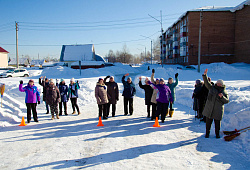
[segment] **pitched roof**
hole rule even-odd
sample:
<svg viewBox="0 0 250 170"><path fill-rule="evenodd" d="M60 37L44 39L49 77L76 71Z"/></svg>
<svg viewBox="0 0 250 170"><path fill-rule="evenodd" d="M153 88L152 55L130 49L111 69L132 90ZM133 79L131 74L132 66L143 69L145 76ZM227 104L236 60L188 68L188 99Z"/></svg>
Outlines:
<svg viewBox="0 0 250 170"><path fill-rule="evenodd" d="M0 52L1 52L10 53L1 47L0 48Z"/></svg>

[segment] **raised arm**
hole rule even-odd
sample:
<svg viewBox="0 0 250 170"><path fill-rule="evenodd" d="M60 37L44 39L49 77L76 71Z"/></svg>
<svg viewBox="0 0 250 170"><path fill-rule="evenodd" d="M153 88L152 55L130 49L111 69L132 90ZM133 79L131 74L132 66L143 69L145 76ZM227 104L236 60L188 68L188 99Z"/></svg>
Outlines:
<svg viewBox="0 0 250 170"><path fill-rule="evenodd" d="M175 80L176 80L174 84L173 82L174 89L178 84L178 73L176 73L175 76Z"/></svg>
<svg viewBox="0 0 250 170"><path fill-rule="evenodd" d="M207 73L208 69L207 68L204 72L204 74L202 75L204 82L205 85L208 90L210 90L212 88L212 84L208 81Z"/></svg>
<svg viewBox="0 0 250 170"><path fill-rule="evenodd" d="M23 88L23 81L22 80L20 81L19 90L21 92L25 92L26 90L27 89Z"/></svg>
<svg viewBox="0 0 250 170"><path fill-rule="evenodd" d="M156 84L156 81L155 83L154 78L155 70L153 68L151 76L151 82L154 84Z"/></svg>
<svg viewBox="0 0 250 170"><path fill-rule="evenodd" d="M111 77L109 75L105 77L104 80L104 84L106 85L109 84L105 81L109 78Z"/></svg>

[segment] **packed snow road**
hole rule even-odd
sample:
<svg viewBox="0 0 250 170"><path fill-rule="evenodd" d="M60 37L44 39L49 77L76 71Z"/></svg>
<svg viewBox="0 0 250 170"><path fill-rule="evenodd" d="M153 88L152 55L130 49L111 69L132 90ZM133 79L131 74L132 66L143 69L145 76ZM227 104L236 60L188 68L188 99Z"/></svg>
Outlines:
<svg viewBox="0 0 250 170"><path fill-rule="evenodd" d="M78 78L80 82L81 88L79 92L79 104L82 115L76 115L60 116L60 119L50 120L51 116L46 113L44 102L37 107L39 123L32 122L24 127L19 127L22 115L26 117L26 108L24 102L24 93L18 92L18 83L21 78L11 79L4 80L6 84L6 90L4 97L3 108L0 108L1 117L0 138L0 146L1 150L0 159L0 169L84 169L82 168L91 169L247 169L250 165L249 159L247 155L248 138L246 136L235 142L226 142L222 139L215 139L214 128L211 129L211 136L208 140L204 138L205 124L194 119L194 114L190 107L191 100L189 99L191 95L193 87L191 80L180 81L177 91L177 101L175 107L175 112L173 118L168 118L164 123L160 123L161 128L156 128L152 127L155 122L147 118L146 108L144 104L143 91L137 87L137 95L134 100L134 114L131 116L124 116L123 109L122 86L119 82L120 94L120 99L117 106L116 116L103 121L104 127L97 127L98 119L98 109L94 95L94 90L96 81L99 76L84 78ZM248 91L248 87L249 81L241 81L236 84L234 80L230 82L226 82L229 86L229 91L235 102L244 96L243 106L248 106L249 92L244 93L241 89ZM137 85L138 79L138 72L129 70L134 81ZM116 75L115 79L120 82L121 75L116 69ZM248 115L245 119L249 120L248 110L244 110L239 114ZM55 78L60 76L47 73L45 69L42 74L47 74L51 77ZM71 105L68 102L68 113L72 113ZM168 77L172 70L168 71L167 75L159 75L159 77ZM140 74L149 77L149 72L141 72ZM67 83L72 75L64 76ZM37 81L39 73L33 77ZM103 76L113 72L105 72ZM230 109L236 105L231 105ZM234 120L240 121L240 118Z"/></svg>

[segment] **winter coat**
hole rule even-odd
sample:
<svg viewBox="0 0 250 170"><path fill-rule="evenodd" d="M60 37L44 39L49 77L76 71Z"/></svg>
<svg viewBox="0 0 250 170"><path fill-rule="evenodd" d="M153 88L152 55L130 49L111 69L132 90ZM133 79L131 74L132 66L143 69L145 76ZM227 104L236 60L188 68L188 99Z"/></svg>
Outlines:
<svg viewBox="0 0 250 170"><path fill-rule="evenodd" d="M125 76L123 76L122 79L122 81L124 88L122 96L124 96L126 98L133 98L133 97L136 93L136 91L135 86L133 82L129 83L126 81L125 80Z"/></svg>
<svg viewBox="0 0 250 170"><path fill-rule="evenodd" d="M213 85L208 81L207 75L202 75L204 82L205 85L209 91L207 98L206 104L202 114L207 117L211 119L220 120L223 118L224 110L224 104L228 103L229 101L229 99L228 94L226 90L226 86L224 85L221 87L220 87L216 85L217 84ZM224 94L223 95L223 97L221 98L217 95L220 93Z"/></svg>
<svg viewBox="0 0 250 170"><path fill-rule="evenodd" d="M104 82L107 87L107 91L109 99L108 97L108 99L110 104L117 104L117 102L119 99L119 91L118 84L115 82L106 82L107 77L106 79L105 77Z"/></svg>
<svg viewBox="0 0 250 170"><path fill-rule="evenodd" d="M204 108L205 100L204 87L206 88L204 84L202 83L195 85L195 88L193 94L194 101L193 106L193 110L198 111L201 113L202 112Z"/></svg>
<svg viewBox="0 0 250 170"><path fill-rule="evenodd" d="M175 101L176 97L175 93L175 89L178 84L178 78L177 76L175 83L169 84L168 82L167 86L170 88L173 99L173 103Z"/></svg>
<svg viewBox="0 0 250 170"><path fill-rule="evenodd" d="M144 89L145 93L145 105L151 105L152 104L151 101L152 96L153 92L153 90L151 86L149 85L142 85L141 81L139 81L139 87L143 89Z"/></svg>
<svg viewBox="0 0 250 170"><path fill-rule="evenodd" d="M148 83L152 85L158 89L159 91L158 95L157 93L156 101L162 103L166 103L173 102L173 99L171 94L171 90L169 88L166 84L158 84L158 85L151 83L153 82L148 81Z"/></svg>
<svg viewBox="0 0 250 170"><path fill-rule="evenodd" d="M68 93L67 99L68 98L78 98L78 89L80 89L80 87L78 83L74 83L73 85L69 84Z"/></svg>
<svg viewBox="0 0 250 170"><path fill-rule="evenodd" d="M157 104L156 98L158 93L159 92L157 88L155 88L152 84L151 87L153 89L153 93L151 98L151 102L155 104ZM157 84L156 83L154 80L154 74L152 74L151 77L151 81L153 84Z"/></svg>
<svg viewBox="0 0 250 170"><path fill-rule="evenodd" d="M19 90L20 92L24 92L26 93L25 102L26 103L38 103L36 102L40 101L40 94L36 86L32 85L34 86L30 86L29 84L23 88L23 84L20 84L19 86Z"/></svg>
<svg viewBox="0 0 250 170"><path fill-rule="evenodd" d="M50 85L49 84L49 82L46 83L43 79L42 81L40 77L39 79L39 83L42 87L43 85L43 93L42 91L43 95L43 101L46 101L46 86Z"/></svg>
<svg viewBox="0 0 250 170"><path fill-rule="evenodd" d="M58 104L60 101L60 92L58 88L58 87L53 84L49 84L46 88L46 104L51 105L58 105Z"/></svg>
<svg viewBox="0 0 250 170"><path fill-rule="evenodd" d="M68 86L66 84L62 84L62 82L60 82L59 86L57 83L57 87L59 88L61 98L61 102L67 102L68 101L67 98L68 90Z"/></svg>
<svg viewBox="0 0 250 170"><path fill-rule="evenodd" d="M97 102L98 105L105 104L106 104L110 101L108 101L108 96L105 84L101 84L97 83L95 89L95 95Z"/></svg>

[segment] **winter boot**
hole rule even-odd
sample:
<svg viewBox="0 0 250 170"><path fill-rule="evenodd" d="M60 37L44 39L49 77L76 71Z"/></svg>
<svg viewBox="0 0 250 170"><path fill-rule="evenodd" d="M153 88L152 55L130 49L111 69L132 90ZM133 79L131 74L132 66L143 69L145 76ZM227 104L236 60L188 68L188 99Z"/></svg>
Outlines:
<svg viewBox="0 0 250 170"><path fill-rule="evenodd" d="M56 113L56 118L59 119L59 115L57 114Z"/></svg>
<svg viewBox="0 0 250 170"><path fill-rule="evenodd" d="M169 113L170 116L168 117L172 117L174 113L174 110L170 110Z"/></svg>
<svg viewBox="0 0 250 170"><path fill-rule="evenodd" d="M78 115L80 115L81 114L79 110Z"/></svg>
<svg viewBox="0 0 250 170"><path fill-rule="evenodd" d="M75 114L76 112L74 110L72 114Z"/></svg>
<svg viewBox="0 0 250 170"><path fill-rule="evenodd" d="M167 116L169 115L169 109L167 109L166 117Z"/></svg>
<svg viewBox="0 0 250 170"><path fill-rule="evenodd" d="M54 120L54 116L53 114L51 119Z"/></svg>
<svg viewBox="0 0 250 170"><path fill-rule="evenodd" d="M65 114L66 115L68 115L66 111Z"/></svg>
<svg viewBox="0 0 250 170"><path fill-rule="evenodd" d="M147 118L150 118L150 113L148 113Z"/></svg>

